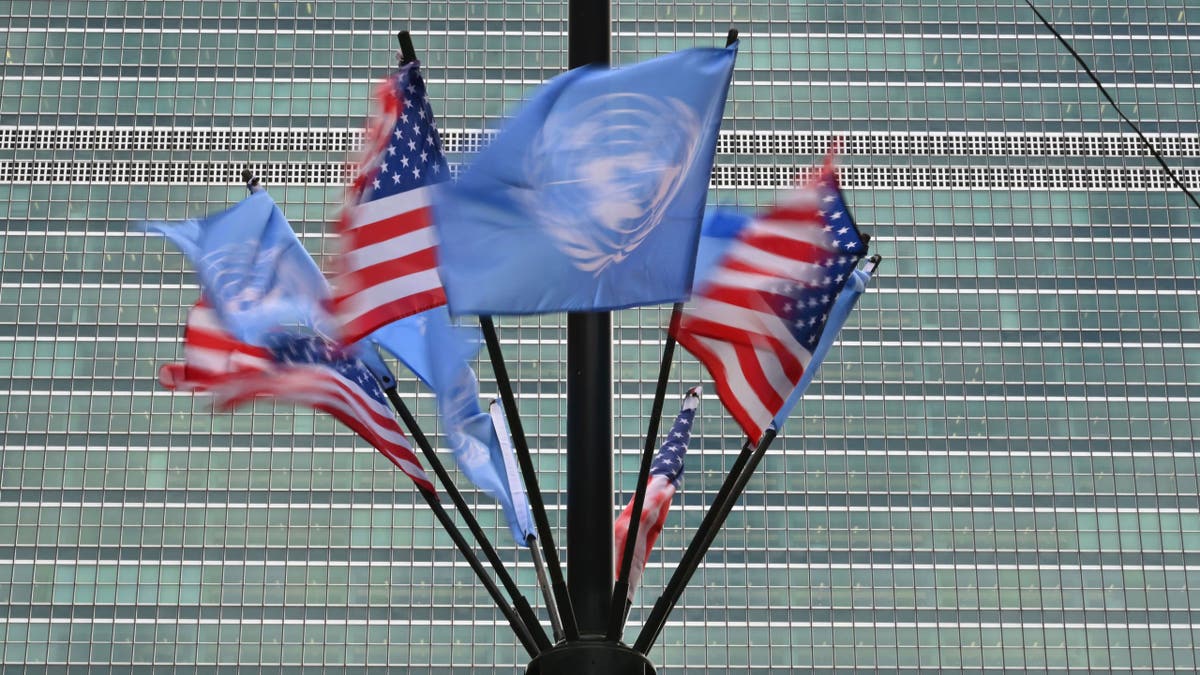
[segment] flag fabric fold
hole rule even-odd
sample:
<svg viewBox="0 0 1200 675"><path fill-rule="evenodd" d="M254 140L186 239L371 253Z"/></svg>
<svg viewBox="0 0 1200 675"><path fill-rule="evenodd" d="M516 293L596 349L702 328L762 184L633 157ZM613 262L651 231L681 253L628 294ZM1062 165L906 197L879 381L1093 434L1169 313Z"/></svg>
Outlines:
<svg viewBox="0 0 1200 675"><path fill-rule="evenodd" d="M664 526L674 494L681 483L684 471L684 461L691 435L691 431L702 392L701 386L688 389L680 410L664 442L657 453L651 466L630 569L628 598L631 602L644 570L649 554ZM621 575L621 569L634 503L632 498L618 518L614 527L614 542L617 577Z"/></svg>
<svg viewBox="0 0 1200 675"><path fill-rule="evenodd" d="M498 463L497 468L503 467L503 474L506 490L505 499L501 500L511 532L520 544L531 547L535 544L531 538L536 538L537 532L525 490L515 458L510 432L502 405L498 400L493 400L489 406L489 415L492 421L493 431L499 444ZM492 453L495 458L498 453Z"/></svg>
<svg viewBox="0 0 1200 675"><path fill-rule="evenodd" d="M431 186L449 178L449 170L417 61L405 65L378 88L379 111L368 129L364 153L337 226L341 249L335 285L334 309L344 341L351 344L376 329L394 321L446 303L437 269L437 238L430 222Z"/></svg>
<svg viewBox="0 0 1200 675"><path fill-rule="evenodd" d="M279 332L268 336L266 350L269 358L256 368L235 368L221 375L200 380L184 380L194 389L212 393L216 409L228 410L258 398L268 398L280 402L300 404L328 413L353 430L397 466L419 487L436 495L436 491L395 419L374 375L362 362L347 351L318 336Z"/></svg>
<svg viewBox="0 0 1200 675"><path fill-rule="evenodd" d="M399 359L422 381L436 393L444 435L459 469L470 482L497 501L502 507L514 539L521 545L527 545L528 536L536 533L520 479L512 468L514 464L506 426L499 430L494 424L495 416L480 409L478 380L469 362L477 355L482 343L478 328L459 325L452 320L445 307L441 306L396 322L373 332L366 339Z"/></svg>
<svg viewBox="0 0 1200 675"><path fill-rule="evenodd" d="M736 43L730 47L685 50L625 68L582 67L559 76L541 86L454 183L442 186L434 205L434 222L438 231L440 271L453 314L517 314L605 310L682 300L689 291L699 231L719 127L736 54Z"/></svg>
<svg viewBox="0 0 1200 675"><path fill-rule="evenodd" d="M819 342L813 353L809 364L797 385L773 420L776 429L781 431L786 420L804 394L811 383L824 359L836 341L841 330L858 301L867 288L872 276L869 271L855 269L831 309Z"/></svg>
<svg viewBox="0 0 1200 675"><path fill-rule="evenodd" d="M362 362L319 337L292 333L275 333L265 337L266 346L247 345L226 331L203 298L190 312L185 332L184 363L165 364L160 370L159 378L164 387L174 390L212 393L217 408L228 409L257 397L270 397L279 401L303 404L328 413L356 432L403 471L419 486L434 492L432 485L395 420L374 377Z"/></svg>
<svg viewBox="0 0 1200 675"><path fill-rule="evenodd" d="M827 164L804 188L794 191L782 202L740 227L709 275L698 287L692 303L685 309L674 334L681 345L699 359L712 375L721 401L752 441L757 442L800 382L823 333L832 305L868 248L848 211L832 166Z"/></svg>
<svg viewBox="0 0 1200 675"><path fill-rule="evenodd" d="M280 327L298 326L328 335L333 329L328 316L329 287L321 271L300 242L281 210L265 191L259 190L226 210L201 219L176 222L147 222L137 226L143 231L164 236L188 257L196 271L208 305L222 325L240 341L261 346L269 333Z"/></svg>

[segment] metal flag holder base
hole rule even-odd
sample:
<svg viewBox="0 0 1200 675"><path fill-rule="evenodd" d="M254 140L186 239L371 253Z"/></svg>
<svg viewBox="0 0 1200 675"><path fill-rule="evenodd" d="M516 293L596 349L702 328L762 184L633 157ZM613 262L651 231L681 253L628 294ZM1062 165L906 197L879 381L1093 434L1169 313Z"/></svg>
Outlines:
<svg viewBox="0 0 1200 675"><path fill-rule="evenodd" d="M539 654L528 665L525 675L655 675L656 671L647 656L620 642L600 639L582 639L572 642L563 642Z"/></svg>

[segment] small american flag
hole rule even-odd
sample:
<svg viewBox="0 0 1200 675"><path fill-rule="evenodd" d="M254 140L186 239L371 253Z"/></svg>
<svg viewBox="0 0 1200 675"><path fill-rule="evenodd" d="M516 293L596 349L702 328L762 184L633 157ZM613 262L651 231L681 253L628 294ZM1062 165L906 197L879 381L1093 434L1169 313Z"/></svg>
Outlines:
<svg viewBox="0 0 1200 675"><path fill-rule="evenodd" d="M631 600L644 570L647 558L664 526L673 497L681 482L684 470L684 460L690 440L691 431L702 391L698 385L688 390L680 410L670 431L655 457L651 467L632 560L629 578L629 599ZM619 575L634 505L632 498L615 523L615 558Z"/></svg>
<svg viewBox="0 0 1200 675"><path fill-rule="evenodd" d="M756 443L798 383L821 336L832 305L867 248L848 211L832 167L828 165L805 186L743 228L710 277L699 288L674 333L678 341L707 367L715 382L720 399L750 438Z"/></svg>
<svg viewBox="0 0 1200 675"><path fill-rule="evenodd" d="M445 303L445 296L437 270L436 237L430 218L430 185L449 179L449 171L417 61L405 65L379 87L378 98L381 110L368 131L360 172L349 190L348 203L338 223L342 251L335 286L334 308L345 343L352 343L385 324Z"/></svg>
<svg viewBox="0 0 1200 675"><path fill-rule="evenodd" d="M160 371L160 380L166 388L213 393L216 408L229 409L258 397L269 397L279 401L303 404L330 414L357 433L395 464L419 486L437 494L393 416L376 379L362 362L322 338L285 333L270 334L266 347L253 346L239 341L221 327L213 310L202 301L191 311L185 333L185 363L167 364Z"/></svg>

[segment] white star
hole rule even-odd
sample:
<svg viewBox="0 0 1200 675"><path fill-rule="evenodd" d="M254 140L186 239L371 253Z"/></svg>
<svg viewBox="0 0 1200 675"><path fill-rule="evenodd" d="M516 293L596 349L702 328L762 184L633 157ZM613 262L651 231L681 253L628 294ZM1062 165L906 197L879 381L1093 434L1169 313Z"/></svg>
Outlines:
<svg viewBox="0 0 1200 675"><path fill-rule="evenodd" d="M434 138L432 134L430 134L426 136L426 144L431 146L435 145Z"/></svg>
<svg viewBox="0 0 1200 675"><path fill-rule="evenodd" d="M822 201L826 203L830 203L834 201L835 201L835 197L832 195L827 195L823 197Z"/></svg>
<svg viewBox="0 0 1200 675"><path fill-rule="evenodd" d="M402 156L401 159L401 163L402 167L407 168L409 165L409 160L408 156Z"/></svg>
<svg viewBox="0 0 1200 675"><path fill-rule="evenodd" d="M395 155L396 151L396 150L395 146L388 145L388 155L393 156Z"/></svg>
<svg viewBox="0 0 1200 675"><path fill-rule="evenodd" d="M416 91L415 85L411 83L409 83L406 88L406 90L410 95L415 93Z"/></svg>
<svg viewBox="0 0 1200 675"><path fill-rule="evenodd" d="M845 234L849 231L849 227L844 226L844 227L838 229L837 233L840 235L844 235Z"/></svg>
<svg viewBox="0 0 1200 675"><path fill-rule="evenodd" d="M853 249L857 247L858 243L859 242L853 242L853 241L845 244L846 248L849 249Z"/></svg>
<svg viewBox="0 0 1200 675"><path fill-rule="evenodd" d="M412 105L412 101L410 99L406 98L405 98L404 103L404 107L409 109Z"/></svg>
<svg viewBox="0 0 1200 675"><path fill-rule="evenodd" d="M400 118L403 123L407 124L409 121L407 114L403 112ZM397 128L396 133L398 139L402 134L398 126Z"/></svg>
<svg viewBox="0 0 1200 675"><path fill-rule="evenodd" d="M377 177L373 182L373 187L378 190L381 186L380 180Z"/></svg>
<svg viewBox="0 0 1200 675"><path fill-rule="evenodd" d="M380 173L387 173L388 169L388 165L387 165L386 161L385 161L381 163L380 168Z"/></svg>
<svg viewBox="0 0 1200 675"><path fill-rule="evenodd" d="M414 135L415 136L419 137L421 134L421 129L419 124L413 124L412 127Z"/></svg>
<svg viewBox="0 0 1200 675"><path fill-rule="evenodd" d="M399 127L397 127L394 131L393 135L394 135L397 140L401 138L402 134L402 133Z"/></svg>
<svg viewBox="0 0 1200 675"><path fill-rule="evenodd" d="M420 109L418 112L419 116L422 120L426 119L426 113L424 109Z"/></svg>
<svg viewBox="0 0 1200 675"><path fill-rule="evenodd" d="M410 139L408 142L408 148L411 152L416 150L416 146L415 141L414 141Z"/></svg>
<svg viewBox="0 0 1200 675"><path fill-rule="evenodd" d="M436 163L432 165L433 172L436 174L440 173L440 164Z"/></svg>
<svg viewBox="0 0 1200 675"><path fill-rule="evenodd" d="M401 179L399 172L392 174L394 184L399 184Z"/></svg>
<svg viewBox="0 0 1200 675"><path fill-rule="evenodd" d="M412 171L414 178L420 179L420 169L416 167L414 167Z"/></svg>
<svg viewBox="0 0 1200 675"><path fill-rule="evenodd" d="M428 161L428 153L424 151L422 151L420 155L422 163L427 163Z"/></svg>
<svg viewBox="0 0 1200 675"><path fill-rule="evenodd" d="M830 217L834 220L838 220L844 215L844 211L837 211Z"/></svg>

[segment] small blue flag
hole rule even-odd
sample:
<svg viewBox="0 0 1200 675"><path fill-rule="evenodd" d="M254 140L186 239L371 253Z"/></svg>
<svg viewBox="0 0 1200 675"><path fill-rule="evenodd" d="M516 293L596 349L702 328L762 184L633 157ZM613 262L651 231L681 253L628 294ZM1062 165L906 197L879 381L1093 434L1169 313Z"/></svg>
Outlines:
<svg viewBox="0 0 1200 675"><path fill-rule="evenodd" d="M374 344L390 353L398 359L427 386L436 391L433 361L434 357L455 363L464 363L475 358L482 344L482 337L478 327L454 323L444 305L390 323L369 334L364 341ZM436 335L446 337L445 342L430 345L430 330Z"/></svg>
<svg viewBox="0 0 1200 675"><path fill-rule="evenodd" d="M253 345L263 345L269 332L281 326L302 326L329 336L332 327L328 309L330 289L319 268L301 244L281 210L265 191L259 190L227 210L201 219L176 222L147 222L138 227L144 231L164 236L178 247L191 261L197 272L203 293L225 328L238 339Z"/></svg>
<svg viewBox="0 0 1200 675"><path fill-rule="evenodd" d="M499 438L491 416L480 409L478 381L469 361L477 354L481 344L478 328L470 328L453 323L445 307L441 306L390 324L368 335L367 340L395 356L436 393L445 436L459 468L469 481L501 504L514 537L520 545L528 545L528 537L536 533L519 478L512 470L511 450ZM370 360L367 366L375 369Z"/></svg>
<svg viewBox="0 0 1200 675"><path fill-rule="evenodd" d="M625 68L582 67L561 75L542 85L454 184L444 184L434 200L434 221L439 237L439 269L453 314L513 314L604 310L678 301L688 294L717 136L736 54L737 43L730 47L689 49Z"/></svg>

